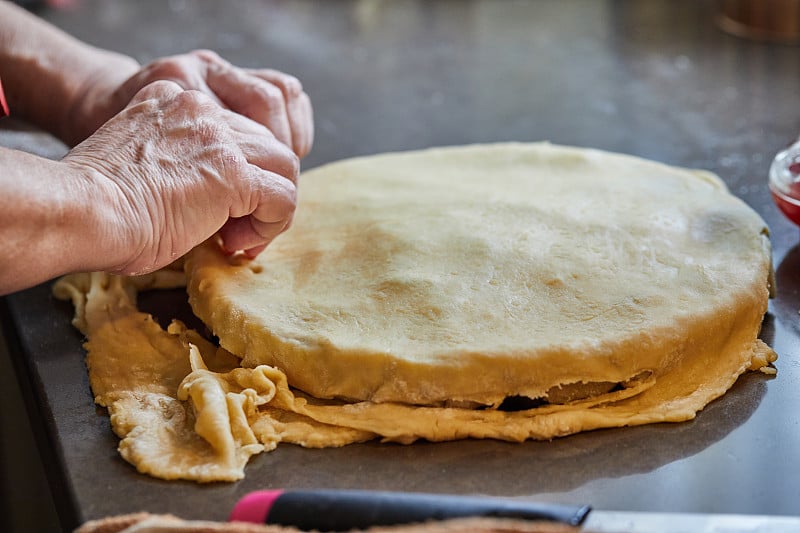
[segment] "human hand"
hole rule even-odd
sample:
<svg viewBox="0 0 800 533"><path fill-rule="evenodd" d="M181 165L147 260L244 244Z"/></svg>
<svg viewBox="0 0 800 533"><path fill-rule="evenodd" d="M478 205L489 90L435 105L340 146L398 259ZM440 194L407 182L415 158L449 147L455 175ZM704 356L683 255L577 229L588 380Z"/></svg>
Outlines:
<svg viewBox="0 0 800 533"><path fill-rule="evenodd" d="M150 84L136 94L128 106L66 155L62 162L82 172L93 197L93 209L103 211L108 222L100 248L105 252L96 269L126 274L141 274L163 267L219 231L224 249L230 252L241 250L253 257L290 224L296 203L296 180L299 170L299 158L265 126L220 106L209 96L197 91L185 91L175 82L161 81Z"/></svg>
<svg viewBox="0 0 800 533"><path fill-rule="evenodd" d="M177 83L181 88L201 91L222 106L246 117L268 128L279 141L287 145L301 158L311 150L314 135L312 106L298 79L276 70L239 68L231 64L212 51L200 50L156 60L133 73L129 73L130 64L119 65L101 62L97 72L88 80L79 100L74 106L74 111L69 113L70 121L82 126L73 136L77 140L81 140L126 106L138 91L154 81L167 80ZM120 84L120 70L131 76Z"/></svg>

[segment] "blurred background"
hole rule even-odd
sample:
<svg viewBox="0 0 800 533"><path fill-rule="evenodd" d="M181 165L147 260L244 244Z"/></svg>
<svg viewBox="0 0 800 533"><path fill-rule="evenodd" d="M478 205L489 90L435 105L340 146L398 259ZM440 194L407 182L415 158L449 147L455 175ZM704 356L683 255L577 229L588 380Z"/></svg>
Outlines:
<svg viewBox="0 0 800 533"><path fill-rule="evenodd" d="M547 141L619 151L671 164L712 170L768 221L776 247L776 267L784 261L784 300L772 307L777 320L791 330L799 299L788 264L797 265L797 228L783 218L773 205L765 184L771 157L800 135L800 47L800 0L519 0L497 1L463 0L319 0L52 0L48 2L21 2L40 16L88 43L133 55L142 64L158 57L208 47L239 66L276 68L299 76L314 103L317 133L314 151L304 161L305 169L350 156L444 145L504 141ZM0 442L2 486L0 531L57 531L58 523L31 428L22 398L33 393L30 384L17 385L9 355L0 351ZM67 149L59 142L12 119L0 122L0 144L58 159ZM752 510L779 512L781 504L771 494L755 495ZM753 483L769 483L768 472Z"/></svg>

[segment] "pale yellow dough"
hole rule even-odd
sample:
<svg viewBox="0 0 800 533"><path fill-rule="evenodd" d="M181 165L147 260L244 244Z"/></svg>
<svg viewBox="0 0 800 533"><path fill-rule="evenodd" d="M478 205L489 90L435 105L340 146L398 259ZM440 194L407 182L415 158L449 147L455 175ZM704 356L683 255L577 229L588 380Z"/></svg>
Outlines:
<svg viewBox="0 0 800 533"><path fill-rule="evenodd" d="M745 359L755 340L767 304L770 255L765 223L710 174L683 170L627 156L541 144L499 144L384 155L340 162L303 174L295 225L252 263L234 266L211 246L194 251L187 262L190 301L196 314L216 333L223 347L243 358L243 366L272 365L284 371L292 385L315 397L434 405L453 401L496 406L507 396L545 397L563 385L589 382L615 384L640 376L659 376L695 357L719 358L727 349Z"/></svg>
<svg viewBox="0 0 800 533"><path fill-rule="evenodd" d="M177 322L166 331L134 306L136 289L180 283L179 274L168 270L146 278L119 278L98 274L71 275L57 282L56 294L76 302L76 324L86 334L91 386L99 403L108 407L123 456L141 471L160 477L206 481L239 479L249 457L285 441L320 448L376 438L406 443L422 438L436 441L466 438L547 439L590 429L690 419L748 369L770 371L776 354L756 338L767 304L771 273L769 242L764 222L712 175L603 152L538 144L500 144L385 155L339 162L303 174L295 224L254 262L222 256L211 242L195 250L186 261L192 307L221 340L219 350ZM509 395L539 399L539 407L512 412L495 409Z"/></svg>

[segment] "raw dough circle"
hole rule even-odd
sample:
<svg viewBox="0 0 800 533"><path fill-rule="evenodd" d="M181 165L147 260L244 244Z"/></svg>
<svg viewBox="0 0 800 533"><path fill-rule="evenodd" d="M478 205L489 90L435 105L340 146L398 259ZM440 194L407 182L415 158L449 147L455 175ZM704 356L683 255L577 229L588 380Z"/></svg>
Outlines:
<svg viewBox="0 0 800 533"><path fill-rule="evenodd" d="M665 375L690 360L705 357L711 374L717 357L750 359L767 303L771 264L765 222L710 173L681 169L625 155L538 143L479 145L390 154L346 160L305 172L299 182L299 203L293 226L253 262L222 256L214 245L197 248L187 262L189 299L196 314L215 332L224 348L241 357L243 366L272 365L286 373L289 384L315 397L431 405L498 405L508 397L520 396L560 403L608 393Z"/></svg>

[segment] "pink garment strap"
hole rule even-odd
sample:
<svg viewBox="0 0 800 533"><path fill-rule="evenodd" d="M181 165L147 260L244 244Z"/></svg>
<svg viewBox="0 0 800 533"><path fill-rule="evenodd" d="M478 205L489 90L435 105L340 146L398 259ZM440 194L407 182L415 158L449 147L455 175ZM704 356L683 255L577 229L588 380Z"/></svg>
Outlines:
<svg viewBox="0 0 800 533"><path fill-rule="evenodd" d="M10 114L6 99L3 90L2 83L0 80L0 118L1 118Z"/></svg>

